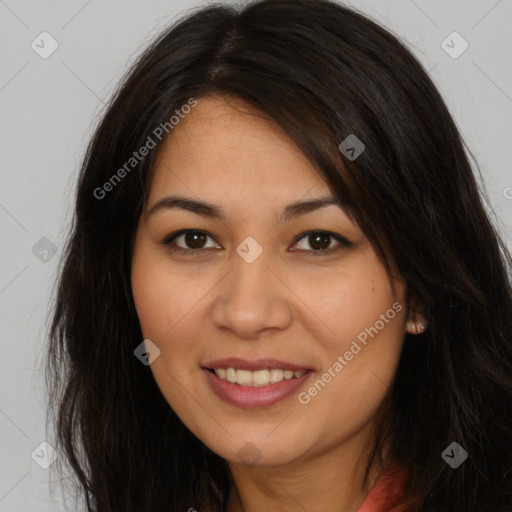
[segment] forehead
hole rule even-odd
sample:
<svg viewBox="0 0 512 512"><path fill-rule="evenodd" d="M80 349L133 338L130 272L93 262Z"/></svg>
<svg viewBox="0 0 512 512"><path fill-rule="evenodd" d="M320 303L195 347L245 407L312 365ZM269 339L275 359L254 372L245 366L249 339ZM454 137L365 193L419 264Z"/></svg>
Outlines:
<svg viewBox="0 0 512 512"><path fill-rule="evenodd" d="M258 200L275 201L295 200L311 191L316 195L329 193L329 188L304 155L283 130L265 115L239 100L219 97L198 98L197 104L171 131L160 147L155 167L150 194L150 202L162 194L172 191L218 198L222 196L248 200L248 196L258 196Z"/></svg>

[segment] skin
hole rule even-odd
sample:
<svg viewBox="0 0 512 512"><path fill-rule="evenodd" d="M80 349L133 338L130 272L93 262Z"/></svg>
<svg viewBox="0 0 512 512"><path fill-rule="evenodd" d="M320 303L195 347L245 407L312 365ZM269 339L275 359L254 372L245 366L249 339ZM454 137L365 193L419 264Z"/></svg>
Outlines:
<svg viewBox="0 0 512 512"><path fill-rule="evenodd" d="M295 201L332 196L328 187L297 147L278 126L240 101L216 96L198 99L198 105L174 128L159 151L147 206L138 225L132 263L132 290L144 338L152 341L161 352L150 368L165 399L191 431L209 447L227 461L235 484L230 494L228 512L295 509L356 512L376 479L379 467L373 470L367 486L362 488L364 465L384 401L396 370L405 333L413 328L405 301L406 286L397 279L394 294L386 270L362 232L339 205L330 205L282 223L276 222L284 207ZM374 324L397 300L403 307L306 406L298 401L296 394L272 406L253 410L228 404L214 394L200 367L208 361L228 357L252 358L271 357L314 369L314 373L299 391L307 390L349 347L358 334ZM158 200L173 193L216 204L225 211L226 220L211 219L183 209L165 209L146 215ZM194 254L182 255L161 241L181 228L209 233ZM326 238L324 247L340 247L336 253L321 256L309 237L297 238L307 230L332 231L354 243L347 248L334 238ZM235 250L247 236L253 237L264 250L254 262L248 264ZM249 441L256 447L259 459L248 465L237 455ZM174 240L175 246L194 249L182 236Z"/></svg>

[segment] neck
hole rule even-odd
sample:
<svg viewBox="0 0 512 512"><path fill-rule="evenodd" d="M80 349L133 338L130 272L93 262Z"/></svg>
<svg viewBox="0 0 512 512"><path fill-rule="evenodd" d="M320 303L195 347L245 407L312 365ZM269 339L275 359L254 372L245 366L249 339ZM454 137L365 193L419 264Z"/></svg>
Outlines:
<svg viewBox="0 0 512 512"><path fill-rule="evenodd" d="M359 439L353 439L352 443L327 450L322 454L311 457L303 456L285 465L270 467L246 466L230 462L229 467L232 479L232 483L226 510L230 512L259 512L263 510L272 510L276 512L285 512L291 510L321 510L325 512L357 512L371 488L375 483L382 468L374 466L370 469L369 478L364 486L363 482L369 453L365 443L366 436L361 435Z"/></svg>

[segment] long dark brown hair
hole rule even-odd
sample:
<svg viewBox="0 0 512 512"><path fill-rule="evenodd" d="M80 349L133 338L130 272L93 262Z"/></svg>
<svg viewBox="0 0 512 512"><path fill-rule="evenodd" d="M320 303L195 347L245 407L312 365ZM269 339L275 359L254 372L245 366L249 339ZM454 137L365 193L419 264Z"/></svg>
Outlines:
<svg viewBox="0 0 512 512"><path fill-rule="evenodd" d="M141 364L133 352L143 339L132 297L130 271L134 234L147 196L158 146L120 180L111 178L175 111L191 100L215 94L242 99L270 117L290 136L349 211L388 268L396 268L423 309L429 328L418 336L407 336L390 396L390 407L380 427L369 463L385 456L402 464L408 471L407 504L411 510L426 512L512 511L511 436L512 414L512 328L511 257L500 237L467 150L442 98L426 72L399 39L357 11L327 0L263 0L236 7L215 4L193 11L159 36L138 59L115 92L88 147L79 177L71 231L63 257L49 332L47 375L50 405L48 417L54 429L56 446L76 480L89 512L126 512L206 510L221 512L226 503L230 482L228 466L185 427L162 396L148 367ZM450 443L458 442L470 456L454 470L440 456ZM367 147L355 161L343 156L337 146L352 133Z"/></svg>

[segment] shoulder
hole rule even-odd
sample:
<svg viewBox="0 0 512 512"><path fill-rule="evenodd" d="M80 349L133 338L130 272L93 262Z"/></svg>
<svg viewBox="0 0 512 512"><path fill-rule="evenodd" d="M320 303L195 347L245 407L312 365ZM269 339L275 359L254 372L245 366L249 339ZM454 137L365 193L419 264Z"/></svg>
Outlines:
<svg viewBox="0 0 512 512"><path fill-rule="evenodd" d="M405 494L405 487L407 479L407 470L396 463L391 463L386 466L385 471L378 480L357 512L407 512L404 508L397 505L401 502Z"/></svg>

